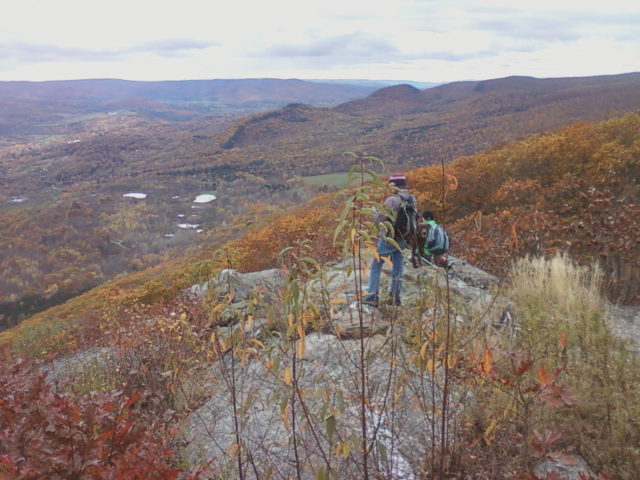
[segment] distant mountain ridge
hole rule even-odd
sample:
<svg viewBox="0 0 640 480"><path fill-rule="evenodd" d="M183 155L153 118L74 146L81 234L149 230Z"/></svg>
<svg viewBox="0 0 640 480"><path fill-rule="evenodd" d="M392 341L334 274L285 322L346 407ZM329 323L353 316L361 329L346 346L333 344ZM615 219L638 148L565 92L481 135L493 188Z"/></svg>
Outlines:
<svg viewBox="0 0 640 480"><path fill-rule="evenodd" d="M199 120L208 115L242 115L279 108L293 102L314 105L336 105L349 100L364 97L380 86L332 83L328 84L294 79L267 79L230 79L145 82L114 79L98 79L32 82L18 81L0 82L0 135L58 134L61 130L55 126L72 115L104 114L114 111L131 112L152 120L186 121Z"/></svg>
<svg viewBox="0 0 640 480"><path fill-rule="evenodd" d="M348 84L332 83L328 84L292 79L265 79L224 79L145 82L114 79L98 79L32 82L0 82L0 97L33 101L38 100L59 101L108 101L135 98L145 98L158 101L216 101L231 104L253 102L261 102L273 104L285 104L293 102L307 103L316 105L337 103L364 96L374 91L377 87Z"/></svg>
<svg viewBox="0 0 640 480"><path fill-rule="evenodd" d="M457 82L422 90L409 85L396 85L377 90L366 97L352 100L331 108L310 107L304 112L305 121L294 124L287 120L286 110L243 119L219 137L222 147L250 151L260 148L261 156L269 158L271 153L281 160L285 155L298 159L289 168L318 173L323 170L345 168L338 159L343 152L357 150L383 158L391 165L406 168L448 161L460 155L469 155L502 143L579 121L596 122L640 109L640 72L620 75L548 79L528 77L512 77L480 81ZM323 150L312 157L303 152Z"/></svg>
<svg viewBox="0 0 640 480"><path fill-rule="evenodd" d="M393 100L406 103L408 107L401 113L423 113L451 108L454 102L468 101L493 95L505 96L512 95L527 95L530 105L535 106L540 103L560 100L576 97L587 97L600 92L613 93L612 89L636 89L640 81L640 72L619 75L584 77L539 79L534 77L516 76L480 81L455 82L423 90L405 84L386 87L371 93L368 97L361 99L354 99L336 108L340 111L354 113L378 113L390 105L379 104L378 99Z"/></svg>

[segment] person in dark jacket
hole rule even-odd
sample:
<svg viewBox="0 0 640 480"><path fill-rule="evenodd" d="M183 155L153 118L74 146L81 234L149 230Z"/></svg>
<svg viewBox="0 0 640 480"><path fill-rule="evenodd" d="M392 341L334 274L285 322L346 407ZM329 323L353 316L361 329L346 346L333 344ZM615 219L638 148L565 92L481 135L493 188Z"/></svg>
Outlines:
<svg viewBox="0 0 640 480"><path fill-rule="evenodd" d="M387 232L381 227L381 233L377 243L377 251L379 258L374 258L371 264L369 275L369 281L367 290L368 294L363 297L362 303L377 307L379 303L379 288L381 271L384 262L383 258L388 257L392 263L392 279L387 304L401 306L402 279L404 267L404 261L403 250L407 248L407 240L396 234L394 238L400 249L386 240ZM416 203L416 199L407 189L407 177L402 174L395 174L390 176L389 181L390 186L394 188L394 193L385 199L383 206L394 215L398 212L403 201ZM375 216L374 220L379 223L389 221L389 217L382 212L378 212Z"/></svg>

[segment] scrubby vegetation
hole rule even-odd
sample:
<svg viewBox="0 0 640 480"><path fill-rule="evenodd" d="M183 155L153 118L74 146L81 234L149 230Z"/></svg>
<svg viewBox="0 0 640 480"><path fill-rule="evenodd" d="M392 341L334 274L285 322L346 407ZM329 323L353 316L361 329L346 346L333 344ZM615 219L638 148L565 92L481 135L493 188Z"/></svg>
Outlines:
<svg viewBox="0 0 640 480"><path fill-rule="evenodd" d="M482 375L472 389L483 407L474 412L470 433L477 432L469 454L475 467L486 473L486 466L498 460L505 472L513 472L544 457L562 458L571 453L579 453L608 478L632 479L640 467L638 427L637 419L640 403L634 392L640 387L639 360L622 340L614 336L605 320L606 302L602 294L602 272L597 265L580 267L565 255L559 255L547 260L540 258L524 258L514 263L509 274L509 285L505 294L510 298L517 323L487 335L485 351L480 355ZM496 458L496 452L504 452L504 458Z"/></svg>
<svg viewBox="0 0 640 480"><path fill-rule="evenodd" d="M156 265L197 241L197 235L175 229L177 214L190 215L172 196L215 190L219 193L216 208L189 223L201 223L211 234L204 241L215 241L238 214L256 205L268 212L302 203L325 187L315 187L297 178L347 171L354 161L343 152L357 150L383 158L395 169L406 170L434 162L447 161L580 119L594 121L638 108L638 82L636 74L596 78L543 80L527 78L511 78L480 82L463 82L421 91L405 85L386 88L369 97L327 109L293 103L281 109L241 118L227 115L204 115L208 108L216 111L220 105L175 103L171 105L149 100L105 103L97 113L87 105L61 101L40 103L18 102L26 115L0 120L0 129L9 129L0 139L0 246L8 253L0 266L0 325L11 326L41 308L60 302L113 277ZM635 294L624 279L634 274L615 255L607 257L621 298L633 298ZM517 190L537 188L530 184L506 186L490 203L509 204ZM121 203L123 193L142 190L149 195L145 208ZM579 191L587 192L591 185L581 186L578 180L568 178L563 191L554 197L559 202ZM598 207L607 202L624 201L615 188L597 190ZM27 140L14 135L26 121L34 130ZM604 163L621 151L603 145L600 154ZM556 151L579 163L585 147L579 146L574 152ZM12 89L2 114L10 115L17 103ZM460 192L483 191L473 186L480 177L468 178ZM110 90L116 82L98 82L97 91ZM575 200L567 209L590 207ZM61 85L40 85L61 94ZM581 142L588 148L598 137ZM92 103L96 89L84 99ZM634 149L623 143L627 156ZM529 142L530 154L538 148ZM517 225L519 236L527 229ZM211 227L220 225L224 228L211 232ZM499 157L510 165L508 155ZM5 87L20 90L20 84Z"/></svg>
<svg viewBox="0 0 640 480"><path fill-rule="evenodd" d="M0 374L0 478L247 478L260 470L241 435L253 394L241 398L235 384L258 364L273 386L269 399L279 407L278 423L290 446L289 473L298 478L393 478L395 448L381 435L384 416L400 420L403 394L412 391L417 420L429 425L416 470L421 480L531 478L535 464L542 459L572 460L579 453L602 478L633 480L640 469L639 359L626 343L612 334L607 315L608 301L636 303L640 300L640 189L640 114L631 114L596 125L581 123L443 164L407 172L422 209L433 208L452 234L455 254L500 275L505 280L490 305L469 305L453 295L447 277L437 274L437 281L415 278L412 286L418 294L403 309L385 309L388 328L381 343L364 339L368 313L360 306L351 312L358 334L349 353L348 388L337 382L323 389L308 387L314 373L304 366L305 339L316 332L344 335L334 323L341 307L362 296L363 276L377 235L370 215L385 195L380 166L367 172L368 155L355 155L360 179L338 195L328 192L292 209L312 192L302 190L300 179L280 183L239 170L215 187L223 201L210 213L211 235L185 252L186 243L162 244L146 241L166 227L166 217L178 214L178 207L148 203L125 204L118 191L78 200L78 192L87 193L88 183L55 198L47 210L11 204L0 242L4 253L1 280L8 301L16 301L25 291L51 297L106 280L113 244L131 251L112 260L129 264L110 273L140 270L104 284L0 334L3 368ZM222 469L199 468L189 458L175 428L217 390L231 393L235 440L222 455ZM283 288L243 298L239 307L232 284L213 287L202 297L186 289L219 277L224 268L250 273L273 267L281 268L286 278ZM95 371L57 376L54 362L91 353L99 359ZM148 190L171 197L175 187L191 193L211 180L204 176ZM349 298L341 288L329 288L331 275L345 275L356 287ZM386 362L385 383L375 379L374 362ZM262 337L247 335L259 323ZM302 456L302 446L315 453Z"/></svg>
<svg viewBox="0 0 640 480"><path fill-rule="evenodd" d="M420 201L436 207L442 220L456 232L456 249L473 263L495 272L506 272L511 260L527 254L553 256L555 252L565 251L582 264L589 264L595 257L605 273L605 289L610 299L626 302L639 302L640 285L636 280L640 274L640 225L636 220L640 211L640 114L631 114L596 125L581 123L490 150L471 157L460 158L444 168L445 178L443 182L443 168L433 167L415 170L412 177Z"/></svg>
<svg viewBox="0 0 640 480"><path fill-rule="evenodd" d="M247 236L211 253L209 261L177 267L170 282L149 278L131 290L113 283L98 312L46 346L46 354L85 352L96 345L113 349L116 360L103 371L75 378L58 393L31 369L18 365L2 374L1 421L19 417L26 421L2 432L0 472L10 477L31 474L92 479L131 471L131 478L248 478L258 460L240 439L249 410L240 396L232 398L237 440L226 452L223 470L198 470L183 457L179 443L170 442L177 421L204 401L213 388L240 393L235 382L246 381L249 364L263 364L274 386L269 398L280 406L280 421L293 448L290 463L294 477L312 474L319 478L393 478L397 451L382 435L382 418L399 416L403 392L432 385L418 397L419 417L433 428L425 433L430 442L417 449L423 457L419 479L463 478L532 478L533 465L542 458L571 460L578 452L605 478L633 479L640 465L637 419L640 409L635 393L640 387L637 358L610 331L604 319L606 302L602 294L602 271L596 262L582 267L565 255L521 259L505 268L506 286L492 308L508 305L512 320L494 326L490 312L465 306L452 296L446 279L414 285L421 294L408 308L388 310L391 326L383 347L360 336L360 346L354 349L346 375L354 381L348 391L338 382L326 390L307 387L313 372L304 368L305 337L328 328L344 299L340 290L325 290L323 259L344 258L343 274L353 274L361 295L363 272L375 234L369 210L377 207L385 185L375 181L354 186L339 203L329 194L280 218L270 220ZM180 296L187 285L210 278L225 268L253 271L276 265L288 275L282 292L264 292L244 300L241 311L234 305L234 289L211 290L205 297ZM22 336L35 325L27 321L14 341L13 356L36 353L49 335L31 337L27 344ZM391 365L385 389L372 385L374 359ZM266 335L258 338L247 335L260 315ZM208 379L211 365L222 365L221 377ZM363 331L367 313L358 309L355 319ZM70 449L63 438L83 438ZM317 452L313 457L296 452L303 447ZM27 429L34 448L24 449ZM355 417L356 433L345 434ZM16 401L15 395L27 395L31 402ZM53 408L57 414L50 418L42 410ZM240 328L229 328L234 317Z"/></svg>

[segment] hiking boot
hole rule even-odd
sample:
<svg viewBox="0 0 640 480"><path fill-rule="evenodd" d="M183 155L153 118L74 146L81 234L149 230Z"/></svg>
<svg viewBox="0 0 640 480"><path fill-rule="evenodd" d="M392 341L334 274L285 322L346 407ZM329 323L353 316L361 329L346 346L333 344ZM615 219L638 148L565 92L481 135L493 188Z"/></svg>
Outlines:
<svg viewBox="0 0 640 480"><path fill-rule="evenodd" d="M371 306L377 308L379 303L379 298L377 294L369 294L364 297L363 296L362 303L365 305Z"/></svg>

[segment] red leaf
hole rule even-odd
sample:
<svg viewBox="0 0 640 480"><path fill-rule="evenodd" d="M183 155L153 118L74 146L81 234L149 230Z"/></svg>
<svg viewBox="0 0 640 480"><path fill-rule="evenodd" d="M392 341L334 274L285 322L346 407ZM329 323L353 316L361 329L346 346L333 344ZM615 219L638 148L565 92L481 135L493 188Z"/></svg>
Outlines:
<svg viewBox="0 0 640 480"><path fill-rule="evenodd" d="M137 392L130 397L125 404L124 403L123 409L126 409L133 405L140 397L142 394L141 392Z"/></svg>
<svg viewBox="0 0 640 480"><path fill-rule="evenodd" d="M120 437L124 437L129 431L131 428L136 422L135 420L128 420L130 421L126 422L124 426L120 428L117 435Z"/></svg>
<svg viewBox="0 0 640 480"><path fill-rule="evenodd" d="M577 401L577 399L575 395L569 391L565 389L561 388L559 388L559 394L564 402L567 406L572 406L576 405Z"/></svg>
<svg viewBox="0 0 640 480"><path fill-rule="evenodd" d="M96 440L103 441L107 439L112 437L114 433L114 431L113 429L109 429L101 433L97 438L96 436Z"/></svg>
<svg viewBox="0 0 640 480"><path fill-rule="evenodd" d="M553 378L549 371L544 369L540 366L536 366L536 371L538 382L543 386L550 384L553 379Z"/></svg>

